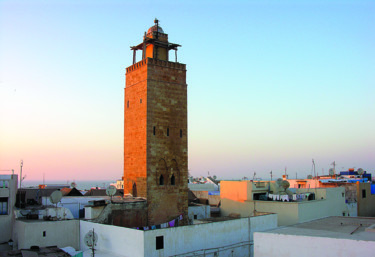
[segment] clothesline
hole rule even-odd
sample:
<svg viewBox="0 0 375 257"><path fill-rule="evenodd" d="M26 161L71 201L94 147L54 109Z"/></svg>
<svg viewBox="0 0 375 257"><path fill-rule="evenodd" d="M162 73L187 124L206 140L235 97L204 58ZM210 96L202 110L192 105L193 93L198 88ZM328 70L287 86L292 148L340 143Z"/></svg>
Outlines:
<svg viewBox="0 0 375 257"><path fill-rule="evenodd" d="M179 223L179 221L183 219L183 214L180 214L179 217L176 218L168 222L156 225L150 226L138 227L134 227L135 229L140 230L150 230L164 228L173 227L177 227Z"/></svg>
<svg viewBox="0 0 375 257"><path fill-rule="evenodd" d="M279 201L288 202L293 200L294 201L302 201L308 198L311 193L307 193L293 194L291 199L289 196L290 195L285 195L273 194L267 193L266 196L274 201Z"/></svg>

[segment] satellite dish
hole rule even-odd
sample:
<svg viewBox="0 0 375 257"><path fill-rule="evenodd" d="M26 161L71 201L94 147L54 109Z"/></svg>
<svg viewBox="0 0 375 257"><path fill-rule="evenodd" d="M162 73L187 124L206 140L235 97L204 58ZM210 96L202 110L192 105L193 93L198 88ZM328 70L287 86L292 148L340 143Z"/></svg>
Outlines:
<svg viewBox="0 0 375 257"><path fill-rule="evenodd" d="M78 185L74 182L73 182L70 184L71 188L76 188L77 186Z"/></svg>
<svg viewBox="0 0 375 257"><path fill-rule="evenodd" d="M59 191L57 190L53 192L50 196L50 200L53 204L57 204L59 201L60 203L60 201L62 197L62 195L61 191Z"/></svg>
<svg viewBox="0 0 375 257"><path fill-rule="evenodd" d="M313 178L312 175L308 175L307 178L308 179L312 179Z"/></svg>
<svg viewBox="0 0 375 257"><path fill-rule="evenodd" d="M112 185L111 185L106 189L106 193L107 195L112 197L117 191L116 187Z"/></svg>
<svg viewBox="0 0 375 257"><path fill-rule="evenodd" d="M335 169L331 168L329 170L329 175L331 175L331 176L335 174Z"/></svg>
<svg viewBox="0 0 375 257"><path fill-rule="evenodd" d="M279 177L276 181L276 184L280 186L281 186L281 184L283 180L280 178Z"/></svg>
<svg viewBox="0 0 375 257"><path fill-rule="evenodd" d="M84 237L84 242L86 245L87 246L91 248L91 247L93 248L96 244L98 240L98 235L92 230L90 230Z"/></svg>
<svg viewBox="0 0 375 257"><path fill-rule="evenodd" d="M284 188L285 189L289 188L290 187L290 183L286 180L284 180L282 181L280 186Z"/></svg>
<svg viewBox="0 0 375 257"><path fill-rule="evenodd" d="M364 174L364 170L361 168L360 167L357 171L358 174L360 175Z"/></svg>

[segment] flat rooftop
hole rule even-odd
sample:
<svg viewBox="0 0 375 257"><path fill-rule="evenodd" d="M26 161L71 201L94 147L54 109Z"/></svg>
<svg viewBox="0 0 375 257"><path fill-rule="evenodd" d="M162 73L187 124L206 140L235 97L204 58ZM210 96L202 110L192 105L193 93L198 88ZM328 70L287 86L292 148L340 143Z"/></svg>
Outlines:
<svg viewBox="0 0 375 257"><path fill-rule="evenodd" d="M233 215L235 216L231 216L213 217L203 219L195 220L194 221L194 225L198 224L209 223L225 221L232 220L247 218L251 218L259 216L268 215L274 214L275 213L258 212L257 214L253 216L244 217Z"/></svg>
<svg viewBox="0 0 375 257"><path fill-rule="evenodd" d="M307 236L318 237L336 238L369 241L375 241L375 218L365 217L339 217L333 216L312 221L279 228L263 232L266 233Z"/></svg>

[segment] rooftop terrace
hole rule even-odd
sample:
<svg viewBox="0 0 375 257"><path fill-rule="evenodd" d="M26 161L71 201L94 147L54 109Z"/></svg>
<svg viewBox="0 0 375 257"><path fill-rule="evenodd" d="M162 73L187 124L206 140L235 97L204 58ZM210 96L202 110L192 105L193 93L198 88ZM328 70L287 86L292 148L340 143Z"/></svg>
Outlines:
<svg viewBox="0 0 375 257"><path fill-rule="evenodd" d="M313 221L301 223L294 225L278 228L264 233L272 233L290 235L295 235L308 236L319 237L336 238L358 240L371 241L375 241L375 218L359 217L329 217L325 218L319 219Z"/></svg>

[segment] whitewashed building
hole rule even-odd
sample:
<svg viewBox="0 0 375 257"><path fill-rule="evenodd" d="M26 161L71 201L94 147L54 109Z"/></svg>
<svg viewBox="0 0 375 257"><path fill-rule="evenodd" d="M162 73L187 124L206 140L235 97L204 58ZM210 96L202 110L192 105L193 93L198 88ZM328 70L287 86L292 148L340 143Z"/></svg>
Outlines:
<svg viewBox="0 0 375 257"><path fill-rule="evenodd" d="M375 218L341 217L329 217L312 221L275 229L268 231L254 233L254 257L261 257L278 256L299 257L334 256L338 257L351 256L374 256L375 250Z"/></svg>
<svg viewBox="0 0 375 257"><path fill-rule="evenodd" d="M267 214L258 216L245 218L233 219L221 218L223 219L209 219L204 223L193 225L160 229L150 230L145 231L134 229L101 224L84 221L80 221L80 240L81 250L84 251L85 256L89 256L91 249L84 244L84 235L93 229L98 236L98 241L96 247L96 256L117 256L130 257L175 256L253 256L253 232L269 230L277 227L277 214Z"/></svg>
<svg viewBox="0 0 375 257"><path fill-rule="evenodd" d="M13 211L16 199L17 186L18 180L18 176L13 174L14 175L0 175L0 226L1 230L0 235L0 242L8 242L12 237L13 228L14 220Z"/></svg>

